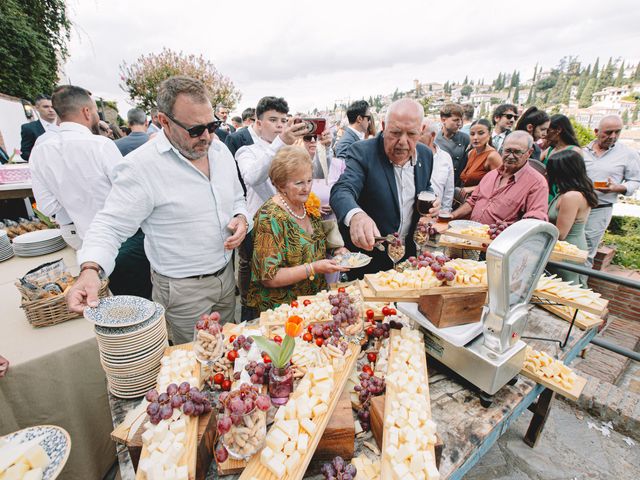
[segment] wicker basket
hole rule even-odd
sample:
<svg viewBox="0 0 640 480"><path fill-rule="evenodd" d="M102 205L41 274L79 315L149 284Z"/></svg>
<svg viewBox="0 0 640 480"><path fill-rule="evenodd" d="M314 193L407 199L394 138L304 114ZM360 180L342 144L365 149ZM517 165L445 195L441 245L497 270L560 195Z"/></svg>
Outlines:
<svg viewBox="0 0 640 480"><path fill-rule="evenodd" d="M31 325L36 328L54 325L76 318L78 318L78 314L68 310L65 298L65 295L61 294L54 297L31 301L28 298L26 290L17 282L16 286L22 295L21 308L24 309L27 319ZM99 292L99 298L109 297L108 280L104 280Z"/></svg>

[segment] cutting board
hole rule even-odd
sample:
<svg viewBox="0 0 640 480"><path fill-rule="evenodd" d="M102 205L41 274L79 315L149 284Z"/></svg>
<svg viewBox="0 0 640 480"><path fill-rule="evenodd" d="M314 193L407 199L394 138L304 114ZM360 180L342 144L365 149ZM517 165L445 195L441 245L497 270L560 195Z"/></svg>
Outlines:
<svg viewBox="0 0 640 480"><path fill-rule="evenodd" d="M608 300L605 300L605 304L601 307L599 306L593 307L593 306L584 304L574 300L558 296L549 292L536 289L533 293L533 295L564 305L591 313L601 317L607 313Z"/></svg>
<svg viewBox="0 0 640 480"><path fill-rule="evenodd" d="M535 374L524 368L521 368L520 374L538 383L562 396L574 401L578 400L587 382L587 379L583 377L577 376L573 386L570 390L566 389L544 377Z"/></svg>
<svg viewBox="0 0 640 480"><path fill-rule="evenodd" d="M408 301L413 298L418 298L423 295L438 294L468 293L487 292L488 289L486 285L470 286L441 286L429 288L396 288L378 283L375 274L365 274L364 278L366 283L376 296L386 297L391 297L399 300Z"/></svg>
<svg viewBox="0 0 640 480"><path fill-rule="evenodd" d="M608 313L608 309L601 317L586 317L583 312L579 310L579 312L574 324L582 330L588 330L603 323L604 319ZM573 313L576 309L572 309L570 314L564 311L558 305L550 305L542 303L543 304L538 304L538 306L552 313L558 317L569 322L571 322L573 318Z"/></svg>

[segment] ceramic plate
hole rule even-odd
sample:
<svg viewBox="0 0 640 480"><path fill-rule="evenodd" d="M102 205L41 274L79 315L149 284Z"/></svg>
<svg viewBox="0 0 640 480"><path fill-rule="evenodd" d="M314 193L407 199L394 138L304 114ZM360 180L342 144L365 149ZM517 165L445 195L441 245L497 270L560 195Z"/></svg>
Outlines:
<svg viewBox="0 0 640 480"><path fill-rule="evenodd" d="M7 435L1 438L11 443L16 443L20 444L36 438L43 437L39 443L43 448L47 454L51 462L47 468L43 471L43 479L48 480L52 480L58 477L65 465L71 449L71 440L68 433L61 427L49 425L29 427Z"/></svg>
<svg viewBox="0 0 640 480"><path fill-rule="evenodd" d="M371 262L372 258L362 253L358 252L350 252L333 258L342 266L352 268L359 268L367 265Z"/></svg>
<svg viewBox="0 0 640 480"><path fill-rule="evenodd" d="M121 327L135 325L143 322L148 319L155 313L156 309L155 303L140 297L123 295L121 296L114 296L101 299L98 307L84 309L84 318L98 326L109 327Z"/></svg>
<svg viewBox="0 0 640 480"><path fill-rule="evenodd" d="M449 228L454 229L459 229L473 227L478 227L483 225L484 224L478 222L467 220L453 220L448 223Z"/></svg>
<svg viewBox="0 0 640 480"><path fill-rule="evenodd" d="M44 230L39 230L31 232L26 233L18 236L13 239L13 244L20 244L47 243L55 241L59 238L61 239L61 233L59 229L48 229Z"/></svg>
<svg viewBox="0 0 640 480"><path fill-rule="evenodd" d="M120 327L106 327L96 324L95 329L96 333L103 336L114 337L130 335L134 333L141 333L156 323L164 314L165 310L163 306L158 303L153 303L155 309L153 314L147 319L139 323L133 325Z"/></svg>

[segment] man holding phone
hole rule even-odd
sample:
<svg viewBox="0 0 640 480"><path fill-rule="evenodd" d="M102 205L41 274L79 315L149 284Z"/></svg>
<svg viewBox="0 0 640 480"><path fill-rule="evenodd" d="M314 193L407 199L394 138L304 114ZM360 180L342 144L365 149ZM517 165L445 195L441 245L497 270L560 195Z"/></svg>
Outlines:
<svg viewBox="0 0 640 480"><path fill-rule="evenodd" d="M281 97L268 96L261 99L256 108L256 129L259 133L259 137L254 144L241 147L237 151L235 157L241 175L247 190L247 208L251 219L266 201L274 195L276 191L269 178L268 172L272 161L277 152L286 145L291 145L308 133L308 124L295 118L287 118L289 108L285 99ZM240 254L238 281L242 305L241 321L256 318L256 312L246 306L246 296L249 286L251 271L250 264L253 252L252 235L248 235L239 250Z"/></svg>

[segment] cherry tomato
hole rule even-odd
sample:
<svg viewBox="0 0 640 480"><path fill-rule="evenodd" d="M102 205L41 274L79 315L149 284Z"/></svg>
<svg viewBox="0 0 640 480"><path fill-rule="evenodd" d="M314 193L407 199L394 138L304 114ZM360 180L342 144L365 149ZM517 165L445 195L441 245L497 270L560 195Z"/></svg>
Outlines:
<svg viewBox="0 0 640 480"><path fill-rule="evenodd" d="M392 308L390 308L389 311L389 315L392 316L397 315L397 313L396 309Z"/></svg>
<svg viewBox="0 0 640 480"><path fill-rule="evenodd" d="M231 387L232 384L230 380L226 379L222 381L221 387L223 391L230 391Z"/></svg>
<svg viewBox="0 0 640 480"><path fill-rule="evenodd" d="M370 365L364 365L362 369L362 372L366 373L371 376L373 375L373 370Z"/></svg>
<svg viewBox="0 0 640 480"><path fill-rule="evenodd" d="M384 316L388 316L389 314L390 309L386 304L383 308L382 306L382 313Z"/></svg>
<svg viewBox="0 0 640 480"><path fill-rule="evenodd" d="M374 319L375 313L372 309L368 309L366 312L366 317L370 320Z"/></svg>
<svg viewBox="0 0 640 480"><path fill-rule="evenodd" d="M296 308L300 305L299 304L296 300L292 300L294 301L291 301L290 305L292 306L290 307Z"/></svg>
<svg viewBox="0 0 640 480"><path fill-rule="evenodd" d="M263 360L263 363L268 364L266 363L270 363L272 362L271 358L267 355L266 354L262 356Z"/></svg>
<svg viewBox="0 0 640 480"><path fill-rule="evenodd" d="M276 343L280 344L282 343L282 339L279 335L275 335L273 339Z"/></svg>
<svg viewBox="0 0 640 480"><path fill-rule="evenodd" d="M236 335L231 335L229 338L229 343L233 343L235 341L236 337Z"/></svg>
<svg viewBox="0 0 640 480"><path fill-rule="evenodd" d="M315 342L318 347L322 346L324 342L324 339L321 337L317 337L319 338L316 338Z"/></svg>
<svg viewBox="0 0 640 480"><path fill-rule="evenodd" d="M376 362L377 358L377 354L373 352L371 352L367 354L367 358L370 363L372 363Z"/></svg>
<svg viewBox="0 0 640 480"><path fill-rule="evenodd" d="M230 350L227 354L228 361L229 360L233 362L238 356L238 352L235 350Z"/></svg>
<svg viewBox="0 0 640 480"><path fill-rule="evenodd" d="M313 339L313 335L311 333L307 332L303 335L303 340L309 342L311 342Z"/></svg>
<svg viewBox="0 0 640 480"><path fill-rule="evenodd" d="M374 327L372 326L370 326L366 328L366 333L368 337L372 336L374 331Z"/></svg>
<svg viewBox="0 0 640 480"><path fill-rule="evenodd" d="M213 382L218 385L220 385L223 383L224 379L224 375L221 373L216 373L213 378Z"/></svg>
<svg viewBox="0 0 640 480"><path fill-rule="evenodd" d="M345 293L345 291L346 291L344 287L339 287L337 291L339 292L337 293Z"/></svg>
<svg viewBox="0 0 640 480"><path fill-rule="evenodd" d="M308 325L307 330L310 334L312 331L313 327L314 326L310 324L311 325Z"/></svg>
<svg viewBox="0 0 640 480"><path fill-rule="evenodd" d="M307 299L306 298L303 302L303 305L306 306L310 305L312 303L311 300Z"/></svg>

